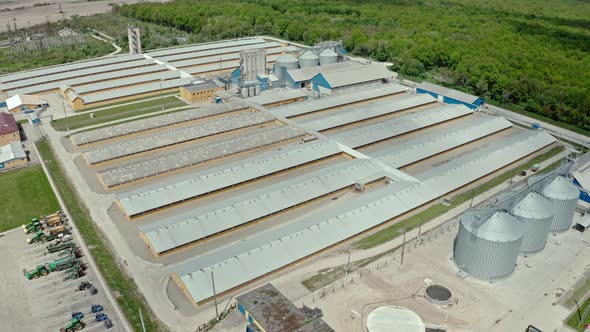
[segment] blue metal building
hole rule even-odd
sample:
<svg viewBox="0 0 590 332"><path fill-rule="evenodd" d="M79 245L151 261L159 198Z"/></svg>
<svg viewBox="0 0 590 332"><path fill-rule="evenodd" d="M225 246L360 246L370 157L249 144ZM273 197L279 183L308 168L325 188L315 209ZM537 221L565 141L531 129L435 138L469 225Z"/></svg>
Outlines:
<svg viewBox="0 0 590 332"><path fill-rule="evenodd" d="M416 88L416 93L427 93L438 99L441 103L442 102L449 104L459 104L464 105L472 109L475 109L482 105L485 101L483 98L448 88L427 82L421 82Z"/></svg>

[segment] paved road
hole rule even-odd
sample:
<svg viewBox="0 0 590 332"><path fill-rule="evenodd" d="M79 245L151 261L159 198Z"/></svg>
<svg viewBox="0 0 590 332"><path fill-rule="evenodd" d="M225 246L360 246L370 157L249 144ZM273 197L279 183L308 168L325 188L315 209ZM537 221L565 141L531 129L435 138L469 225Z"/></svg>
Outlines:
<svg viewBox="0 0 590 332"><path fill-rule="evenodd" d="M45 173L63 211L65 213L69 220L74 220L74 222L70 224L72 228L72 232L77 242L81 247L87 262L89 263L91 269L93 269L98 277L101 288L105 290L107 297L117 316L117 321L122 322L125 331L133 332L133 330L130 325L117 302L114 298L112 293L96 264L93 257L90 253L88 248L79 231L76 226L75 221L70 214L66 205L57 189L55 184L48 171L46 166L35 145L33 145L36 154L41 162L41 164Z"/></svg>
<svg viewBox="0 0 590 332"><path fill-rule="evenodd" d="M538 123L543 128L556 136L586 147L590 147L590 139L588 136L582 135L560 127L546 123L502 108L492 105L486 104L484 111L499 115L511 121L530 126L534 123Z"/></svg>

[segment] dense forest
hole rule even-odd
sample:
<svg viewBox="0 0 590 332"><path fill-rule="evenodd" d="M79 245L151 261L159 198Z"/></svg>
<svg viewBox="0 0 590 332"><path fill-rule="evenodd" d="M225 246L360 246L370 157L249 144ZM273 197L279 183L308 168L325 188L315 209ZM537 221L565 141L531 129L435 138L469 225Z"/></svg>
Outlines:
<svg viewBox="0 0 590 332"><path fill-rule="evenodd" d="M223 0L178 0L162 4L148 3L117 7L115 11L120 15L190 32L192 41L206 41L255 35L270 35L309 44L324 40L343 39L346 51L393 63L393 69L408 78L434 81L485 97L491 101L574 125L590 131L590 2L581 0L413 0Z"/></svg>

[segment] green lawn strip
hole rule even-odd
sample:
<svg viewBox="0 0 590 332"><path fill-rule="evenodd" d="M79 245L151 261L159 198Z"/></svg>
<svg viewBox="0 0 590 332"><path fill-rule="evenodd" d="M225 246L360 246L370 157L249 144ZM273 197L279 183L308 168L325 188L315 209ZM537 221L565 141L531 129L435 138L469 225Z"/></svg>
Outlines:
<svg viewBox="0 0 590 332"><path fill-rule="evenodd" d="M407 218L354 243L353 247L357 249L369 249L390 241L402 234L399 230L404 229L408 231L428 222L470 199L495 187L500 184L509 180L520 172L520 170L527 169L534 165L550 158L560 153L564 150L564 146L556 146L548 151L533 158L523 165L514 168L501 174L473 189L454 196L449 206L442 204L433 205L421 212ZM555 168L562 162L560 161L548 166Z"/></svg>
<svg viewBox="0 0 590 332"><path fill-rule="evenodd" d="M346 274L346 265L341 265L334 268L321 270L315 275L301 282L308 290L313 291L321 288L326 286L342 277ZM352 272L357 270L392 252L398 248L395 248L379 254L356 261L350 263L349 272Z"/></svg>
<svg viewBox="0 0 590 332"><path fill-rule="evenodd" d="M22 124L27 123L30 121L27 119L22 119L15 122L18 124Z"/></svg>
<svg viewBox="0 0 590 332"><path fill-rule="evenodd" d="M9 230L28 222L33 218L52 213L60 209L59 204L42 169L41 165L35 165L27 167L0 173L0 187L3 193L0 208L0 232Z"/></svg>
<svg viewBox="0 0 590 332"><path fill-rule="evenodd" d="M123 272L122 267L107 244L106 236L92 221L87 209L76 194L71 184L66 178L62 169L57 162L52 149L47 141L37 142L37 147L42 157L46 162L48 170L72 217L97 264L112 291L116 292L117 300L135 331L141 331L141 325L138 311L142 311L147 332L161 330L158 322L150 308L145 304L145 300L133 280Z"/></svg>
<svg viewBox="0 0 590 332"><path fill-rule="evenodd" d="M508 110L531 118L562 128L572 131L585 136L590 136L590 131L580 128L574 125L551 119L543 116L539 114L533 113L525 110L520 106L512 104L506 104L495 101L494 100L491 104Z"/></svg>
<svg viewBox="0 0 590 332"><path fill-rule="evenodd" d="M178 95L178 92L166 92L168 93L156 94L134 99L107 104L92 107L84 108L76 112L83 112L95 110L101 110L104 108L119 108L119 107L123 108L127 106L126 104L139 102L144 100L156 98L161 98Z"/></svg>
<svg viewBox="0 0 590 332"><path fill-rule="evenodd" d="M587 278L583 284L581 286L574 290L573 294L565 301L565 305L569 308L572 308L575 304L575 300L578 300L582 298L587 294L590 292L590 278Z"/></svg>
<svg viewBox="0 0 590 332"><path fill-rule="evenodd" d="M123 106L119 108L115 108L94 112L94 118L90 118L89 114L82 114L68 117L67 120L63 118L52 121L52 126L59 131L66 131L68 125L70 130L76 129L129 117L161 111L163 106L165 108L173 108L182 106L187 104L173 96L160 99L147 101L131 105Z"/></svg>
<svg viewBox="0 0 590 332"><path fill-rule="evenodd" d="M590 313L585 316L583 321L580 324L580 317L577 310L573 310L575 311L566 319L566 324L571 327L575 330L582 332L584 329L585 324L590 324ZM580 312L583 316L585 312L590 306L590 296L582 303L580 303Z"/></svg>

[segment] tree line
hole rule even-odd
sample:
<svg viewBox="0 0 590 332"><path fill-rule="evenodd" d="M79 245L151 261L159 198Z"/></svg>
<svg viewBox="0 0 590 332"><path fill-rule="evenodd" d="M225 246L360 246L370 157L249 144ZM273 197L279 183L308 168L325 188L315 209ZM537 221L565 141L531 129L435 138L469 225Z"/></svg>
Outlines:
<svg viewBox="0 0 590 332"><path fill-rule="evenodd" d="M325 40L343 39L346 51L392 63L392 69L411 79L428 80L456 88L517 109L535 113L554 120L574 125L584 130L590 130L590 5L587 1L564 0L551 0L538 3L525 0L378 0L374 1L352 0L178 0L165 3L145 3L116 7L115 12L120 15L186 31L191 34L191 40L198 42L257 35L271 35L307 44Z"/></svg>

